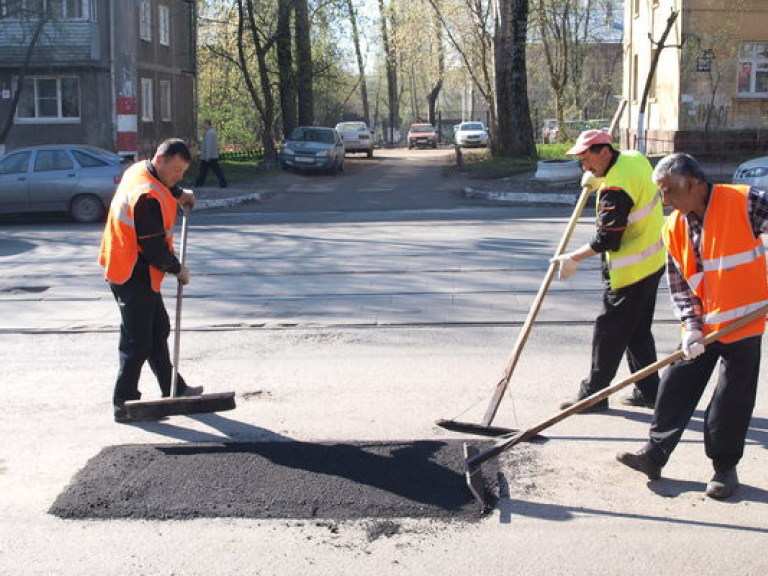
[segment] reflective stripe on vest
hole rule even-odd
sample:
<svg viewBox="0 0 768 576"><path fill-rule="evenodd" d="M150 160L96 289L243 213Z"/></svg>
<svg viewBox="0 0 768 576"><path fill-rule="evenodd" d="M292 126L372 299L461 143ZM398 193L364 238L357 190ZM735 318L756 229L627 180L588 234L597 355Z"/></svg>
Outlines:
<svg viewBox="0 0 768 576"><path fill-rule="evenodd" d="M731 322L756 310L768 302L768 281L766 277L765 251L761 238L755 238L747 211L748 186L730 185L715 185L712 190L703 223L701 242L701 259L697 262L685 217L677 211L673 212L664 225L664 240L676 265L686 280L693 294L700 299L702 306L702 328L705 334L712 333ZM732 342L743 338L763 334L766 319L760 319L720 339L724 342Z"/></svg>
<svg viewBox="0 0 768 576"><path fill-rule="evenodd" d="M659 192L652 180L652 167L643 155L635 151L623 151L606 175L598 192L598 202L597 207L599 211L599 196L602 191L612 188L621 189L633 200L633 207L628 216L627 226L622 235L621 245L618 250L604 252L610 280L611 289L615 290L638 282L660 270L664 264L664 247L661 238L661 230L664 219Z"/></svg>

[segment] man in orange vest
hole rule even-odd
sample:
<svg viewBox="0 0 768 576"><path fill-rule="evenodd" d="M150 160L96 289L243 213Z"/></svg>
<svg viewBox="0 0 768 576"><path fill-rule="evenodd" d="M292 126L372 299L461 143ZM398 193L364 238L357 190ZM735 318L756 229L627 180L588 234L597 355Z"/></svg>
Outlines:
<svg viewBox="0 0 768 576"><path fill-rule="evenodd" d="M717 499L730 498L738 487L737 465L743 455L745 440L755 402L765 318L761 318L705 347L701 341L704 336L768 304L768 285L765 255L761 235L768 232L768 193L743 185L711 185L697 161L692 156L677 153L666 157L659 162L652 174L666 204L676 209L665 221L663 237L668 250L666 272L675 312L682 325L681 347L685 356L666 370L661 379L648 443L636 453L622 452L616 456L621 463L646 474L650 480L657 480L689 421L719 360L720 364L717 384L704 416L705 450L713 465L714 475L705 489L706 496Z"/></svg>
<svg viewBox="0 0 768 576"><path fill-rule="evenodd" d="M189 282L190 272L173 254L173 231L179 206L194 207L193 193L177 186L191 163L191 154L186 144L180 139L170 139L161 143L151 161L139 161L126 170L110 206L100 249L99 262L105 269L105 276L120 310L119 368L113 395L115 422L130 423L124 405L126 401L140 399L138 384L143 365L147 360L158 381L163 397L171 394L172 365L168 347L170 323L160 290L165 273L174 274L183 285ZM204 388L187 386L179 374L177 385L177 395L200 395Z"/></svg>

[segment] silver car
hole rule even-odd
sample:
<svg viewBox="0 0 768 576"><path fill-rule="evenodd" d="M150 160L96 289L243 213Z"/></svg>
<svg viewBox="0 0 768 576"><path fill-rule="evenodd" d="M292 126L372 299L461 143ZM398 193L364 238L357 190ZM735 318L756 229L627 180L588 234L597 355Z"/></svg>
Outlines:
<svg viewBox="0 0 768 576"><path fill-rule="evenodd" d="M482 122L463 122L455 127L455 143L460 147L469 147L473 146L488 147L488 132Z"/></svg>
<svg viewBox="0 0 768 576"><path fill-rule="evenodd" d="M768 192L768 156L764 156L742 163L736 170L734 174L733 181L738 184L747 184Z"/></svg>
<svg viewBox="0 0 768 576"><path fill-rule="evenodd" d="M335 128L343 138L345 153L356 152L361 152L366 153L368 158L372 158L373 154L374 140L371 132L365 123L360 121L345 121L337 124Z"/></svg>
<svg viewBox="0 0 768 576"><path fill-rule="evenodd" d="M100 221L104 216L122 176L123 170L119 156L106 150L85 145L46 145L13 150L0 158L0 213L7 214L41 212L66 212L77 222L88 223Z"/></svg>
<svg viewBox="0 0 768 576"><path fill-rule="evenodd" d="M327 171L333 173L343 171L345 154L343 142L340 135L333 127L300 126L295 128L291 134L284 142L280 150L280 163L283 169L293 168L299 170Z"/></svg>

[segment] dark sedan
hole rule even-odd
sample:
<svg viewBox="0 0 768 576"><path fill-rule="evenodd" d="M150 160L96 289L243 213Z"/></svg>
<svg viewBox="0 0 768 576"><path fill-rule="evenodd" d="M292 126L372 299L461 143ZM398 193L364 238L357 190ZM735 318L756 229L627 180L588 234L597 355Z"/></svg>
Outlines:
<svg viewBox="0 0 768 576"><path fill-rule="evenodd" d="M345 154L343 141L339 133L334 128L326 127L301 126L294 129L290 136L286 139L280 151L280 162L283 169L293 168L299 170L310 170L327 171L333 173L343 171Z"/></svg>

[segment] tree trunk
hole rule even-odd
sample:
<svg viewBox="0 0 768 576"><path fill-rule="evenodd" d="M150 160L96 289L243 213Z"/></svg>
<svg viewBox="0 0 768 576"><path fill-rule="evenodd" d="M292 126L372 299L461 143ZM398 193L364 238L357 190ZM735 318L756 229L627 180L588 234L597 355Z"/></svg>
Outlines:
<svg viewBox="0 0 768 576"><path fill-rule="evenodd" d="M25 58L19 73L17 80L17 86L10 104L7 116L0 130L0 144L4 145L10 132L14 125L13 121L23 89L23 85L33 54L36 45L42 33L44 26L49 19L41 14L39 21L36 24L30 42L26 48Z"/></svg>
<svg viewBox="0 0 768 576"><path fill-rule="evenodd" d="M279 78L280 104L282 115L282 131L285 136L289 135L297 125L297 97L296 76L293 66L292 46L291 17L294 10L294 0L279 0L278 9L276 52Z"/></svg>
<svg viewBox="0 0 768 576"><path fill-rule="evenodd" d="M309 13L307 0L295 0L296 18L295 27L297 67L298 121L300 125L314 125L314 120L313 64L311 47Z"/></svg>
<svg viewBox="0 0 768 576"><path fill-rule="evenodd" d="M536 158L536 150L533 135L527 91L526 65L525 61L529 4L529 0L499 0L499 20L496 38L496 61L498 132L496 136L498 144L497 153L502 156Z"/></svg>
<svg viewBox="0 0 768 576"><path fill-rule="evenodd" d="M396 56L394 46L389 42L388 27L388 20L386 11L383 0L378 0L380 13L382 40L386 61L387 90L388 100L388 125L386 135L386 142L390 144L394 144L394 130L399 120L399 101L397 81Z"/></svg>
<svg viewBox="0 0 768 576"><path fill-rule="evenodd" d="M363 110L363 115L367 126L372 129L367 90L367 85L365 73L365 65L361 50L360 37L357 25L357 18L355 9L353 4L353 0L347 0L347 6L352 30L352 34L358 66L359 81Z"/></svg>

